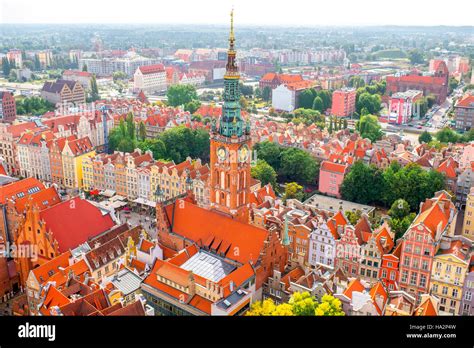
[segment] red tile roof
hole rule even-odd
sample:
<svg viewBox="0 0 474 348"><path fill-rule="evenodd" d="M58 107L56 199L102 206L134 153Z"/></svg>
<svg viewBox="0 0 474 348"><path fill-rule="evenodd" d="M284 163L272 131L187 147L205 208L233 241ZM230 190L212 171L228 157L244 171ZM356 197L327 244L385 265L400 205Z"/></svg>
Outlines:
<svg viewBox="0 0 474 348"><path fill-rule="evenodd" d="M15 207L18 212L24 212L26 204L35 205L41 210L59 203L61 202L59 195L54 187L49 187L38 192L24 197L16 200L15 203Z"/></svg>
<svg viewBox="0 0 474 348"><path fill-rule="evenodd" d="M51 231L54 239L58 241L59 251L63 252L76 247L85 242L90 238L95 236L113 227L115 224L110 215L110 214L103 215L100 209L96 207L87 201L77 197L70 200L63 202L40 212L40 217L46 224L47 231Z"/></svg>
<svg viewBox="0 0 474 348"><path fill-rule="evenodd" d="M344 174L347 168L347 165L345 164L333 163L334 162L324 161L321 164L321 170L337 173Z"/></svg>
<svg viewBox="0 0 474 348"><path fill-rule="evenodd" d="M470 108L474 108L474 95L467 95L467 96L460 100L456 105L456 107Z"/></svg>
<svg viewBox="0 0 474 348"><path fill-rule="evenodd" d="M44 190L45 186L38 180L34 178L25 178L27 179L20 180L0 187L0 203L4 205L7 199L11 199L15 200L24 196L28 196L28 190L34 189L37 193L39 189L40 190ZM20 197L17 196L20 195Z"/></svg>
<svg viewBox="0 0 474 348"><path fill-rule="evenodd" d="M47 281L51 276L59 272L61 268L65 268L69 266L69 258L72 256L70 251L67 251L32 270L32 272L35 277L40 284Z"/></svg>
<svg viewBox="0 0 474 348"><path fill-rule="evenodd" d="M160 72L165 72L165 69L163 64L154 64L156 65L141 66L138 68L141 72L143 74L152 74Z"/></svg>
<svg viewBox="0 0 474 348"><path fill-rule="evenodd" d="M227 242L221 244L217 252L223 252L229 258L242 263L252 262L256 262L264 246L265 241L268 236L268 231L252 225L240 222L220 214L216 212L204 209L184 200L180 200L170 205L166 206L165 210L169 221L172 226L172 232L196 242L199 245L215 239L221 239ZM235 248L238 248L239 252L235 253ZM179 204L179 208L174 207Z"/></svg>
<svg viewBox="0 0 474 348"><path fill-rule="evenodd" d="M459 165L453 158L449 157L439 165L439 166L436 170L441 173L445 174L447 178L453 179L457 178L457 174L456 171L459 166Z"/></svg>
<svg viewBox="0 0 474 348"><path fill-rule="evenodd" d="M352 294L354 291L359 292L363 292L365 289L364 285L361 283L359 279L353 279L348 285L348 286L344 292L343 294L350 299L352 299Z"/></svg>

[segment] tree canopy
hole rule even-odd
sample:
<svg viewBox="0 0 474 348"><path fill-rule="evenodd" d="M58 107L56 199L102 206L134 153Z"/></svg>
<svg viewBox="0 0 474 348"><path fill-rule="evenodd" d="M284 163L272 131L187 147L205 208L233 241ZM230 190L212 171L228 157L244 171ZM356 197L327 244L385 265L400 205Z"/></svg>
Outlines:
<svg viewBox="0 0 474 348"><path fill-rule="evenodd" d="M168 88L167 92L168 104L175 107L176 106L185 105L194 100L198 100L197 92L194 86L190 85L173 85Z"/></svg>
<svg viewBox="0 0 474 348"><path fill-rule="evenodd" d="M260 180L262 185L266 185L266 184L270 183L275 190L276 188L276 182L277 174L273 167L268 164L265 160L259 159L261 160L258 160L256 165L251 168L251 173L252 177L257 179Z"/></svg>
<svg viewBox="0 0 474 348"><path fill-rule="evenodd" d="M330 295L326 294L321 298L321 302L319 302L307 292L295 292L290 298L288 303L284 303L276 305L272 299L266 299L262 301L258 301L254 303L246 314L248 316L343 316L345 315L342 309L342 304L340 300Z"/></svg>
<svg viewBox="0 0 474 348"><path fill-rule="evenodd" d="M417 211L419 204L427 198L433 197L434 193L445 188L444 175L434 170L425 171L418 164L410 164L402 168L396 161L392 162L388 168L382 170L372 165L366 165L361 161L357 161L345 177L341 186L341 193L343 198L347 200L363 204L380 204L389 207L398 199L404 199L409 205L411 211Z"/></svg>
<svg viewBox="0 0 474 348"><path fill-rule="evenodd" d="M374 142L382 138L383 134L380 124L377 117L373 115L365 115L360 118L356 125L356 129L360 132L361 137L370 139L373 143Z"/></svg>

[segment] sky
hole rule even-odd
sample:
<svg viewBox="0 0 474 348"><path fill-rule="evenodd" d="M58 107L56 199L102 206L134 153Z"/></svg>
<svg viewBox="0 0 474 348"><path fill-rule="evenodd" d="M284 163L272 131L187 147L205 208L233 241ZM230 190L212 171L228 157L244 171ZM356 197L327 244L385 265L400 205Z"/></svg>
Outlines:
<svg viewBox="0 0 474 348"><path fill-rule="evenodd" d="M422 0L78 0L0 0L0 23L111 23L182 24L227 24L230 10L234 6L235 14L235 25L296 26L348 26L381 25L473 25L474 0L455 0L455 5L437 6L442 1Z"/></svg>

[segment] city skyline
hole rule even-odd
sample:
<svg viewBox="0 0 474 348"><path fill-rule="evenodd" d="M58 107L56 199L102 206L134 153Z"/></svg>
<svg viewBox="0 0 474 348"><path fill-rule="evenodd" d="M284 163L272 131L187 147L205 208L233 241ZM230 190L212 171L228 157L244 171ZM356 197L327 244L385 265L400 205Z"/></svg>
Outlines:
<svg viewBox="0 0 474 348"><path fill-rule="evenodd" d="M400 1L396 8L411 8L401 16L381 16L376 2L369 0L354 2L349 1L329 2L310 2L299 0L289 8L283 1L271 2L266 0L255 2L244 0L238 3L234 1L216 2L209 0L197 2L186 0L182 3L150 3L144 0L136 0L133 6L138 11L123 11L131 6L122 0L115 1L112 8L109 0L98 2L86 0L81 3L81 7L71 10L66 3L54 0L45 0L40 3L28 0L2 0L0 6L0 24L57 24L70 23L79 24L83 23L124 24L215 24L219 25L226 24L225 19L231 8L235 8L239 26L257 25L268 26L301 26L305 27L330 26L376 26L387 25L410 26L471 26L472 20L469 11L460 11L457 17L445 16L443 11L436 11L437 7L429 6L423 2ZM463 2L467 7L469 2L463 0L458 6L463 7ZM332 13L338 16L323 15ZM141 11L145 7L148 11Z"/></svg>

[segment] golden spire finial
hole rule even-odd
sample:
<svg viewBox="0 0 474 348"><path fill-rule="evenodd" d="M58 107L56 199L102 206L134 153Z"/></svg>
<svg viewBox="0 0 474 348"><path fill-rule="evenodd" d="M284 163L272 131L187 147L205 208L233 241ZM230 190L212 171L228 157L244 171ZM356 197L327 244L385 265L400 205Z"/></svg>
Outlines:
<svg viewBox="0 0 474 348"><path fill-rule="evenodd" d="M229 40L233 41L234 39L235 41L234 32L234 17L233 19L234 14L234 10L233 7L230 14L231 18L231 23L230 32L230 36Z"/></svg>

